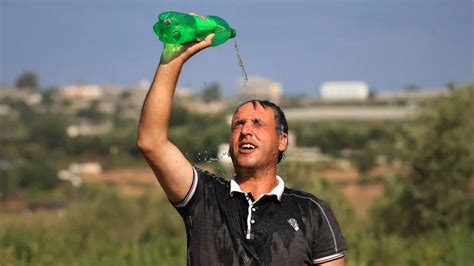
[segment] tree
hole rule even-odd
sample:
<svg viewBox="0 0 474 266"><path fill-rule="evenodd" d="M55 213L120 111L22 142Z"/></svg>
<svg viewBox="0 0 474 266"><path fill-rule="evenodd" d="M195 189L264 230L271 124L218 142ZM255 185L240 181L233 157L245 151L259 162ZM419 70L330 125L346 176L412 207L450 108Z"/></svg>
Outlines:
<svg viewBox="0 0 474 266"><path fill-rule="evenodd" d="M7 199L7 198L11 193L14 189L12 187L12 178L10 173L5 166L2 165L0 160L0 201Z"/></svg>
<svg viewBox="0 0 474 266"><path fill-rule="evenodd" d="M217 83L212 83L209 85L204 89L202 93L202 97L203 101L207 103L210 102L218 100L222 99L221 98L221 89L219 84Z"/></svg>
<svg viewBox="0 0 474 266"><path fill-rule="evenodd" d="M105 119L106 115L101 111L99 106L100 104L101 103L97 100L93 100L95 101L92 101L89 107L82 109L77 112L77 116L81 118L86 118L91 120L92 121L97 122L101 122Z"/></svg>
<svg viewBox="0 0 474 266"><path fill-rule="evenodd" d="M50 113L50 114L41 115L37 115L35 120L30 122L28 129L29 140L33 143L41 145L45 151L59 150L63 148L66 144L68 140L67 133L67 122L65 117L59 114Z"/></svg>
<svg viewBox="0 0 474 266"><path fill-rule="evenodd" d="M392 190L392 197L376 212L386 231L412 235L423 233L437 228L446 229L457 224L474 224L474 199L471 183L474 177L474 85L452 90L450 96L429 106L412 129L411 145L407 145L410 149L412 154L409 159L411 167L408 175L401 178L397 188Z"/></svg>
<svg viewBox="0 0 474 266"><path fill-rule="evenodd" d="M60 181L57 177L56 169L50 164L44 161L28 161L30 162L25 162L19 165L16 170L16 177L18 181L18 186L22 188L31 188L45 190L50 190L54 188L58 185Z"/></svg>
<svg viewBox="0 0 474 266"><path fill-rule="evenodd" d="M58 90L58 88L56 87L51 87L44 89L41 94L42 94L42 104L48 108L48 109L54 104L55 100L55 95L57 94Z"/></svg>
<svg viewBox="0 0 474 266"><path fill-rule="evenodd" d="M191 116L190 112L182 106L174 104L176 105L173 105L173 109L172 114L170 120L170 126L172 127L185 125L189 120Z"/></svg>
<svg viewBox="0 0 474 266"><path fill-rule="evenodd" d="M418 85L412 84L410 84L404 87L404 89L405 91L410 92L416 92L420 90L420 87Z"/></svg>
<svg viewBox="0 0 474 266"><path fill-rule="evenodd" d="M37 76L34 72L28 71L26 71L19 76L15 84L17 88L31 90L36 90L39 88L39 84Z"/></svg>

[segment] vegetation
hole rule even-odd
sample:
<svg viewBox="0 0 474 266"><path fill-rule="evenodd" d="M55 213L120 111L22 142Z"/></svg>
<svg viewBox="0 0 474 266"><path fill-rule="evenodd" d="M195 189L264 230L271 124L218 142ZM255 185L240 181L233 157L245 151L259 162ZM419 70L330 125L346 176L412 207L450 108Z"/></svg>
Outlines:
<svg viewBox="0 0 474 266"><path fill-rule="evenodd" d="M56 171L71 162L94 159L101 161L106 168L121 165L144 163L135 145L137 120L114 119L113 131L100 135L69 137L66 133L67 125L78 117L65 113L54 111L54 95L49 95L48 106L30 106L13 99L1 99L0 104L7 104L12 110L11 114L0 118L0 265L184 265L186 256L186 236L181 219L159 188L144 184L135 184L141 193L130 195L124 193L119 185L106 183L89 183L77 188L56 178ZM281 170L289 186L314 193L331 205L340 223L350 247L347 256L347 265L471 265L474 258L471 248L474 243L474 133L474 86L452 88L450 96L422 107L426 110L417 120L404 123L324 123L305 125L291 125L300 145L319 146L323 152L337 159L348 159L363 173L368 173L382 156L387 164L402 162L401 171L365 182L383 182L385 191L384 196L379 199L367 220L362 222L354 218L354 211L341 190L342 183L328 181L320 174L327 168L334 167L334 161L312 164L283 160ZM206 116L191 113L177 105L172 118L171 137L193 163L200 163L216 156L217 145L226 141L229 129L222 115ZM20 212L2 212L2 202L25 203L28 211ZM104 119L95 103L95 110L81 112L82 119L91 119L97 115ZM222 166L205 163L206 167L216 166L217 172L222 171Z"/></svg>
<svg viewBox="0 0 474 266"><path fill-rule="evenodd" d="M36 90L39 88L39 84L37 76L34 72L28 71L20 75L16 81L15 86L21 89L32 90Z"/></svg>
<svg viewBox="0 0 474 266"><path fill-rule="evenodd" d="M409 142L411 149L409 160L411 168L408 175L400 177L397 184L398 188L393 190L388 202L381 205L378 215L393 220L397 217L405 217L395 227L389 224L383 225L384 232L397 233L404 235L417 235L440 228L444 230L459 224L467 224L474 225L474 198L472 185L474 174L474 87L454 90L449 98L444 101L437 103L420 117L411 129L412 133Z"/></svg>
<svg viewBox="0 0 474 266"><path fill-rule="evenodd" d="M210 103L208 102L216 101L221 99L221 88L219 84L215 82L206 86L202 92L202 96L201 94L202 100L206 103Z"/></svg>
<svg viewBox="0 0 474 266"><path fill-rule="evenodd" d="M9 216L5 215L7 221L2 219L0 230L0 262L4 265L177 265L185 264L185 250L184 227L168 202L154 191L149 191L144 195L138 198L125 198L119 195L115 189L102 185L83 187L74 194L81 199L72 203L65 209L49 213L40 212L26 223L19 220L28 215L18 215L11 220Z"/></svg>

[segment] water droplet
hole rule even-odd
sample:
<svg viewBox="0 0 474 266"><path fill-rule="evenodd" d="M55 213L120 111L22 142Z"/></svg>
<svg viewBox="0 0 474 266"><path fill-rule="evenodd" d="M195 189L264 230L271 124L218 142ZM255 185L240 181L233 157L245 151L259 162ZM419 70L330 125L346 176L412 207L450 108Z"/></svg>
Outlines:
<svg viewBox="0 0 474 266"><path fill-rule="evenodd" d="M244 89L247 87L248 83L248 77L239 51L236 38L234 38L234 45L236 52L236 54L241 71L241 72L243 79L242 89Z"/></svg>

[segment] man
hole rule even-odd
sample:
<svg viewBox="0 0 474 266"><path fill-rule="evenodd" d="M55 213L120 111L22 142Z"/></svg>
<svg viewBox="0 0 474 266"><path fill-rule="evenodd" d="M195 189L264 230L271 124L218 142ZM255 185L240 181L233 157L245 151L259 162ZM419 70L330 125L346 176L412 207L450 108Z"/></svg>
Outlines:
<svg viewBox="0 0 474 266"><path fill-rule="evenodd" d="M347 246L329 206L313 195L284 187L284 182L277 174L277 164L281 159L288 145L288 128L284 114L279 107L267 101L251 101L243 104L237 108L232 119L229 150L235 169L235 175L230 182L192 166L178 149L168 139L168 131L174 93L180 71L187 60L201 50L210 46L213 34L201 42L188 44L171 58L162 56L161 61L143 107L139 127L137 144L156 176L168 198L183 218L186 227L188 243L188 264L203 265L296 265L307 264L330 265L344 265L344 252Z"/></svg>

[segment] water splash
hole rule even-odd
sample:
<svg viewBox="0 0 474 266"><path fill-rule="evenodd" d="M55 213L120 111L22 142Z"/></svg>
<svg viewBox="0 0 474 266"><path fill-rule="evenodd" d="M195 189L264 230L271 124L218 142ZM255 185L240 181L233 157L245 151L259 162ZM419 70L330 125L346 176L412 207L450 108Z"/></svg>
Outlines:
<svg viewBox="0 0 474 266"><path fill-rule="evenodd" d="M219 162L224 158L230 155L229 154L228 152L223 153L225 154L220 154L214 157L212 156L210 151L206 150L203 151L194 153L190 152L184 152L185 156L186 157L190 159L193 158L192 162L193 161L197 164L208 164L212 167L216 174L220 174L220 177L227 179L230 178L229 172L224 165L223 165Z"/></svg>
<svg viewBox="0 0 474 266"><path fill-rule="evenodd" d="M243 79L242 89L246 89L248 84L248 77L239 51L237 43L237 39L235 37L234 40L234 45L236 52L237 59L241 70L241 72Z"/></svg>

